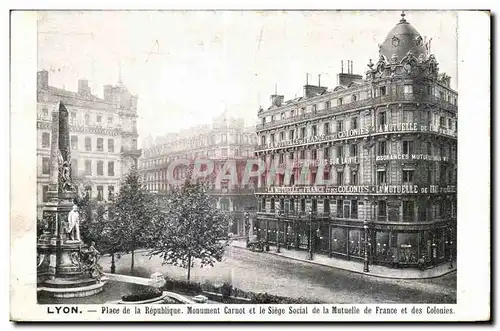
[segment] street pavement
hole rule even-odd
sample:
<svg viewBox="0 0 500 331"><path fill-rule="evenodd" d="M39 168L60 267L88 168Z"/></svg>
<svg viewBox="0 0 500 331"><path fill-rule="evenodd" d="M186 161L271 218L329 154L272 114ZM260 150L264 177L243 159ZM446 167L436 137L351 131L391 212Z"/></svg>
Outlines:
<svg viewBox="0 0 500 331"><path fill-rule="evenodd" d="M217 285L221 284L225 281L230 281L234 287L244 290L290 297L305 297L332 304L369 303L456 303L456 272L434 279L408 280L378 278L339 269L292 260L263 252L254 252L239 248L228 247L224 259L213 267L206 266L202 268L197 264L191 271L191 280L202 283L207 282ZM170 265L162 265L160 257L147 257L145 251L135 252L135 261L134 276L148 277L155 272L161 272L168 277L178 279L186 279L188 270ZM131 257L128 253L116 261L116 273L130 274L130 267ZM110 256L103 256L99 262L106 272L110 272Z"/></svg>

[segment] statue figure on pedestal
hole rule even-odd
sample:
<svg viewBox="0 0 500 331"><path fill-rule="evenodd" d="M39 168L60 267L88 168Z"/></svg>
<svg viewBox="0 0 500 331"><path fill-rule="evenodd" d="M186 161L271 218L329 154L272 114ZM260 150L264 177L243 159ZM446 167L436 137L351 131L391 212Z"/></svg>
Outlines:
<svg viewBox="0 0 500 331"><path fill-rule="evenodd" d="M75 205L73 205L73 209L69 212L68 217L68 229L67 231L71 241L80 241L79 220L79 216L78 207Z"/></svg>
<svg viewBox="0 0 500 331"><path fill-rule="evenodd" d="M101 281L103 273L101 266L97 263L100 257L100 253L95 246L95 242L92 241L88 249L82 251L82 256L83 268L84 272L89 273L90 276L98 281Z"/></svg>

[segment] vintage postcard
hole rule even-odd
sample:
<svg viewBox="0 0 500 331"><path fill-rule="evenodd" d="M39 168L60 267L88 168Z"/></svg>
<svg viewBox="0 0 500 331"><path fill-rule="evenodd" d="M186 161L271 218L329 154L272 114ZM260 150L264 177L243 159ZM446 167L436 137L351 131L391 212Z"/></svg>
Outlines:
<svg viewBox="0 0 500 331"><path fill-rule="evenodd" d="M11 249L10 318L14 321L490 321L490 213L489 209L490 11L427 10L324 10L61 10L15 11L11 12Z"/></svg>

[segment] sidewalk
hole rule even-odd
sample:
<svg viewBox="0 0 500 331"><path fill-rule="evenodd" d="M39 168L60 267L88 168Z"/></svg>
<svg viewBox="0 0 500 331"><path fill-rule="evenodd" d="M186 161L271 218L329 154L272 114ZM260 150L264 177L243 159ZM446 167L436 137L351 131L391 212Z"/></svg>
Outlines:
<svg viewBox="0 0 500 331"><path fill-rule="evenodd" d="M308 259L308 251L303 251L289 250L280 246L280 253L276 253L276 246L270 246L270 251L261 253L262 254L270 254L298 261L340 269L352 272L381 278L402 279L424 279L440 277L449 273L456 271L456 262L454 261L452 270L449 267L449 262L426 270L422 270L405 268L400 268L396 269L377 265L369 265L369 272L363 272L363 262L355 261L350 261L315 253L312 261ZM230 245L237 248L246 249L246 240L233 240Z"/></svg>

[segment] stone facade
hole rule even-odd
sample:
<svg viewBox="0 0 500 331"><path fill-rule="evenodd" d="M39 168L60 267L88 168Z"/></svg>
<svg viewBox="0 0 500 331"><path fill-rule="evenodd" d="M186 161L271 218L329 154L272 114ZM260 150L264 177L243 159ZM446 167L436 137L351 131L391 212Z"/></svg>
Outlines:
<svg viewBox="0 0 500 331"><path fill-rule="evenodd" d="M438 71L438 64L434 55L429 54L422 38L403 17L380 47L378 61L369 63L365 75L356 75L351 71L339 74L339 81L345 83L332 89L317 86L312 94L310 85L304 86L304 97L282 102L283 97L272 96L273 102L269 109L259 109L257 131L259 143L255 154L267 164L275 164L280 169L287 169L273 177L264 172L259 181L262 188L256 196L260 204L255 230L263 240L273 243L277 242L300 249L307 249L348 258L365 259L365 248L372 263L385 263L393 265L414 265L421 258L434 265L451 258L455 251L457 159L457 94L450 86L450 77Z"/></svg>
<svg viewBox="0 0 500 331"><path fill-rule="evenodd" d="M257 142L254 128L245 127L242 120L231 118L225 113L219 117L215 118L211 124L192 128L173 134L169 134L157 138L153 144L151 137L145 139L145 145L150 147L143 149L143 154L138 165L147 189L160 196L175 186L168 179L168 170L173 161L181 159L191 162L197 159L206 159L214 162L214 169L213 174L218 174L226 162L234 161L239 169L244 166L248 158L254 158L254 152ZM256 201L254 195L254 185L229 185L223 181L219 188L212 180L209 194L215 198L218 207L228 211L233 215L233 220L228 229L230 233L244 235L244 212L256 211ZM186 167L179 166L174 169L172 176L176 178L181 178L185 175ZM244 171L238 171L240 174Z"/></svg>
<svg viewBox="0 0 500 331"><path fill-rule="evenodd" d="M49 188L51 126L52 113L58 102L63 102L69 113L69 129L72 164L71 175L76 185L82 186L91 193L91 197L101 200L107 200L112 192L118 192L121 179L137 162L140 152L137 148L137 96L131 95L120 81L117 86L104 86L104 100L92 94L86 80L79 80L77 93L49 86L49 75L47 71L39 71L37 75L37 173L37 208L39 217L41 217L42 208L47 199L47 192Z"/></svg>

